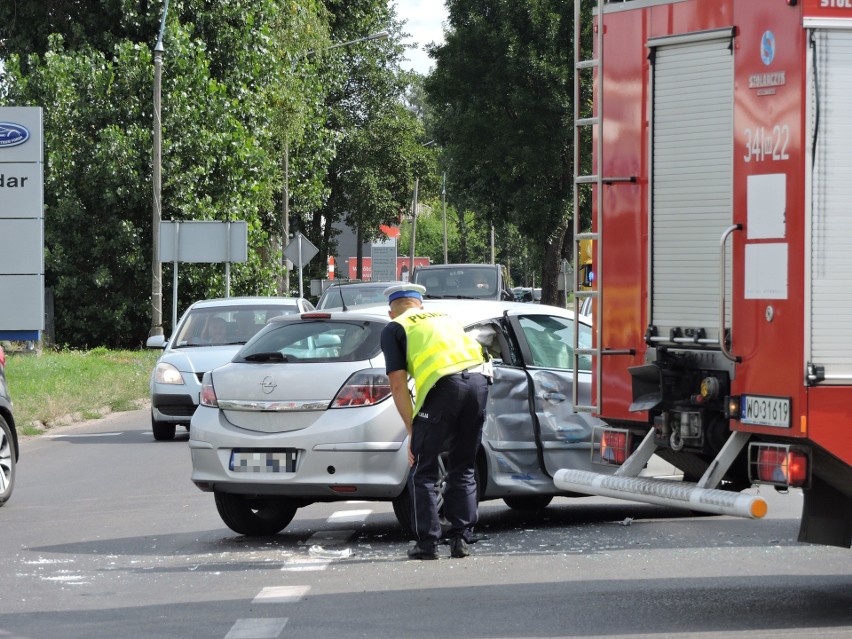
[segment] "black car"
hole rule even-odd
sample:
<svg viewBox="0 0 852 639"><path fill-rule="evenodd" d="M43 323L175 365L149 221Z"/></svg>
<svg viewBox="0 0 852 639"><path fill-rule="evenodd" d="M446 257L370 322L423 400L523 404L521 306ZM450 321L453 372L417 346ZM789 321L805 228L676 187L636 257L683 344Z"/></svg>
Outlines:
<svg viewBox="0 0 852 639"><path fill-rule="evenodd" d="M426 288L425 299L468 299L514 301L512 291L508 289L508 279L505 267L499 264L453 264L433 265L417 266L411 277L411 281Z"/></svg>
<svg viewBox="0 0 852 639"><path fill-rule="evenodd" d="M2 346L0 346L0 506L4 505L11 496L14 486L17 462L19 454L19 450L16 430L12 412L12 403L6 381L5 372L6 357Z"/></svg>

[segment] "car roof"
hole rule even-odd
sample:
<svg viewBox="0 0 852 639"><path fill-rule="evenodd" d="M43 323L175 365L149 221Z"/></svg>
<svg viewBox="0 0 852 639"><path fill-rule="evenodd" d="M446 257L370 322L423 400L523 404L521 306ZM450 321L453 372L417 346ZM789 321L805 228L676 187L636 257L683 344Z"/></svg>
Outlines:
<svg viewBox="0 0 852 639"><path fill-rule="evenodd" d="M359 287L386 287L406 283L402 281L356 281L358 282L350 281L337 281L330 283L326 290L336 286Z"/></svg>
<svg viewBox="0 0 852 639"><path fill-rule="evenodd" d="M506 312L527 315L552 315L569 319L573 319L573 311L556 306L492 300L474 300L437 299L423 301L424 310L439 310L454 317L461 323L466 326L492 318L500 317ZM359 305L356 311L314 311L302 315L301 317L318 314L329 315L335 320L352 319L371 320L382 319L389 321L387 304L378 304L374 305ZM285 316L276 320L287 321L301 316ZM589 319L581 315L580 321L586 325Z"/></svg>
<svg viewBox="0 0 852 639"><path fill-rule="evenodd" d="M292 297L258 296L246 296L242 297L217 298L197 301L192 304L190 308L203 308L223 306L248 306L271 305L291 306L297 303L300 298Z"/></svg>
<svg viewBox="0 0 852 639"><path fill-rule="evenodd" d="M436 270L440 269L479 268L495 269L501 266L500 264L486 263L451 263L449 264L433 264L417 266L416 265L415 270Z"/></svg>

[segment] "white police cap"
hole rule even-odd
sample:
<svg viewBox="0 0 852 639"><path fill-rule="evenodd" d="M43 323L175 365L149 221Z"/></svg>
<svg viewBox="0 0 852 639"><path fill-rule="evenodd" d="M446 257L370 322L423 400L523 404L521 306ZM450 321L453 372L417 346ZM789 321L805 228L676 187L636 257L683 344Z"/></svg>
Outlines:
<svg viewBox="0 0 852 639"><path fill-rule="evenodd" d="M411 297L422 301L422 295L426 292L426 288L422 285L410 283L406 283L388 287L383 292L384 295L388 296L389 303L394 301L394 300L406 297Z"/></svg>

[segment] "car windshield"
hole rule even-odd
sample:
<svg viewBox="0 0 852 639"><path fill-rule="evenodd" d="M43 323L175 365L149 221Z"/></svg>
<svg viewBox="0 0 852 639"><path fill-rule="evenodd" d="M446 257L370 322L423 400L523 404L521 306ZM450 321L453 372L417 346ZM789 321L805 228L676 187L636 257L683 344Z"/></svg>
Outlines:
<svg viewBox="0 0 852 639"><path fill-rule="evenodd" d="M426 286L426 298L463 298L479 299L483 298L492 299L497 295L497 271L492 267L465 266L456 268L429 268L416 271L416 283Z"/></svg>
<svg viewBox="0 0 852 639"><path fill-rule="evenodd" d="M387 299L382 293L389 285L384 283L373 286L365 286L355 285L349 286L343 285L330 287L323 293L322 297L317 306L318 309L337 308L342 308L344 301L346 306L361 304L386 303Z"/></svg>
<svg viewBox="0 0 852 639"><path fill-rule="evenodd" d="M369 360L381 352L380 335L385 323L374 321L352 320L340 321L321 319L274 323L258 336L256 340L241 351L235 361L250 362L348 362Z"/></svg>
<svg viewBox="0 0 852 639"><path fill-rule="evenodd" d="M283 315L297 313L298 309L295 302L291 305L225 306L216 306L192 309L180 324L176 335L172 342L174 348L243 344L256 334L271 318Z"/></svg>
<svg viewBox="0 0 852 639"><path fill-rule="evenodd" d="M547 368L573 369L573 323L571 319L554 316L521 316L519 320L533 359L532 365ZM581 323L578 342L580 348L590 348L592 344L592 336L590 327ZM579 362L579 370L586 371L591 371L591 361L589 356L582 355Z"/></svg>

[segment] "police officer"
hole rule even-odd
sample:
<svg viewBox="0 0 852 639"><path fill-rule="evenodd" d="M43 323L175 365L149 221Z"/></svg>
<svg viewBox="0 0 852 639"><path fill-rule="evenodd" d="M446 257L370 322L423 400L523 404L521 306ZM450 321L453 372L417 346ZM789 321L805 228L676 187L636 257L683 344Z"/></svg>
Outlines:
<svg viewBox="0 0 852 639"><path fill-rule="evenodd" d="M392 321L382 330L381 343L394 401L409 434L409 459L411 466L407 488L411 495L415 545L407 552L411 559L437 559L437 546L442 534L437 504L436 485L439 473L439 457L446 449L448 453L446 483L444 493L444 514L450 525L448 533L451 557L468 557L473 527L478 518L474 468L486 409L488 365L481 345L468 335L457 321L443 313L424 310L421 299L426 287L416 284L403 284L389 287L383 292L388 296ZM413 404L408 388L408 374L414 379L416 400Z"/></svg>

